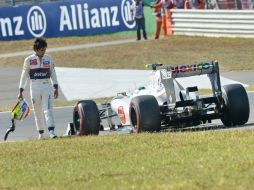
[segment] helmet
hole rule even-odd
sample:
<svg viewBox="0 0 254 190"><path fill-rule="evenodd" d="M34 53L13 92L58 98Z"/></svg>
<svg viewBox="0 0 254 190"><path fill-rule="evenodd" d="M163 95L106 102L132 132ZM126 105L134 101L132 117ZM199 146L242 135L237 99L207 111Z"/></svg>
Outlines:
<svg viewBox="0 0 254 190"><path fill-rule="evenodd" d="M27 103L24 99L20 99L15 106L12 111L12 119L23 120L29 115L30 111L30 109Z"/></svg>

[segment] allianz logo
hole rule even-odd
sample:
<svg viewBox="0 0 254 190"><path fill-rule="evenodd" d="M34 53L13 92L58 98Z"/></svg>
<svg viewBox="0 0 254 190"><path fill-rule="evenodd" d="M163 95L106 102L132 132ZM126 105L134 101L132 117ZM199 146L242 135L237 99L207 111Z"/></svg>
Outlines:
<svg viewBox="0 0 254 190"><path fill-rule="evenodd" d="M134 22L134 18L132 18L131 11L131 9L135 2L134 0L122 0L121 8L121 12L123 19L124 23L128 28L133 29L136 25L135 20Z"/></svg>
<svg viewBox="0 0 254 190"><path fill-rule="evenodd" d="M45 14L43 10L38 6L34 6L28 11L27 18L27 25L30 32L34 37L39 37L43 36L45 32L47 27L47 23Z"/></svg>
<svg viewBox="0 0 254 190"><path fill-rule="evenodd" d="M60 6L60 26L59 30L61 31L68 30L89 29L94 28L99 28L115 26L119 26L120 25L119 16L120 12L122 16L123 21L126 26L127 27L131 29L135 27L135 23L132 17L131 16L131 6L134 2L134 0L122 0L121 7L121 13L117 5L116 6L95 8L90 9L89 5L86 3L82 4L78 4L67 6Z"/></svg>
<svg viewBox="0 0 254 190"><path fill-rule="evenodd" d="M15 16L17 17L9 18L0 18L0 36L6 37L9 36L17 36L24 35L24 29L23 31L21 27L22 25L22 16Z"/></svg>
<svg viewBox="0 0 254 190"><path fill-rule="evenodd" d="M59 31L66 31L88 29L100 28L109 27L115 27L120 26L121 18L127 28L132 29L135 27L135 22L131 15L131 7L135 0L121 0L121 5L119 11L119 6L109 6L94 8L90 8L88 3L80 4L67 5L63 5L59 7L60 12L60 16L56 15L56 18L60 19ZM40 37L44 35L46 31L47 27L47 18L42 8L38 6L32 6L28 11L25 20L23 16L20 15L18 16L1 18L0 14L0 36L5 37L20 36L25 35L25 25L27 25L28 31L35 37Z"/></svg>
<svg viewBox="0 0 254 190"><path fill-rule="evenodd" d="M46 17L44 11L38 6L34 6L29 9L29 10L27 14L26 21L27 27L30 33L35 37L39 37L43 36L46 31L47 25ZM22 28L22 26L24 27L24 18L21 16L17 16L10 18L12 17L1 18L0 16L0 36L5 37L18 36L25 35L24 28Z"/></svg>

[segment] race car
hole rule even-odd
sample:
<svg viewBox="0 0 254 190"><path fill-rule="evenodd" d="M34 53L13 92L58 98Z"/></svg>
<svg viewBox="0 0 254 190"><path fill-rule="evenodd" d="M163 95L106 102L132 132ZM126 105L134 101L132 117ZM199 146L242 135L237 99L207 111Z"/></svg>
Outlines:
<svg viewBox="0 0 254 190"><path fill-rule="evenodd" d="M243 125L248 122L250 110L248 96L244 87L240 84L231 84L221 87L219 67L218 61L205 61L197 63L172 66L164 66L158 63L146 65L151 68L150 79L150 84L146 87L141 87L132 93L119 93L108 103L100 105L96 105L95 101L91 100L84 100L77 102L74 108L73 115L73 122L69 127L68 135L98 135L100 130L121 128L127 126L131 127L133 132L139 133L142 132L156 132L164 129L177 128L181 128L191 126L196 126L201 124L210 123L215 119L220 119L225 126L230 127L230 126ZM178 78L194 76L197 75L207 75L211 84L212 95L199 95L197 86L193 85L185 88L179 83Z"/></svg>

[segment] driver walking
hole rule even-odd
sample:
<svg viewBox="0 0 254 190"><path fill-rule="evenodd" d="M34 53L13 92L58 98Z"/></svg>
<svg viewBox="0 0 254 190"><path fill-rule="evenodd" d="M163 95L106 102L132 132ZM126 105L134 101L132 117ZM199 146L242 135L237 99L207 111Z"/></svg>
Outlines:
<svg viewBox="0 0 254 190"><path fill-rule="evenodd" d="M47 43L45 39L41 38L36 38L34 42L33 49L35 53L27 57L24 61L23 69L20 80L18 98L23 100L23 92L26 85L27 79L30 79L30 94L33 107L34 111L35 119L36 126L39 133L38 139L42 139L44 132L43 121L45 117L46 125L49 131L49 138L55 138L57 137L54 131L55 127L53 112L53 98L58 98L58 84L53 61L51 57L45 54L47 47Z"/></svg>

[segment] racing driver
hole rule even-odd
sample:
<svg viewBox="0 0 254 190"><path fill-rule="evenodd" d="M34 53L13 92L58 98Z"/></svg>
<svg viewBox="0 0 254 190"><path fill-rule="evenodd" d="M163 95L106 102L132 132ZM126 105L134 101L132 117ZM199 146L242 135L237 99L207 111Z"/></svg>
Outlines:
<svg viewBox="0 0 254 190"><path fill-rule="evenodd" d="M20 80L18 98L23 100L23 92L25 88L28 79L30 79L30 94L33 107L34 111L35 119L36 126L39 133L38 139L43 139L44 130L43 123L45 117L46 125L49 131L49 138L55 138L57 137L54 131L55 127L53 112L53 97L56 98L58 97L58 84L53 61L51 57L45 54L47 47L47 41L43 38L36 38L34 42L33 49L35 53L29 56L24 60L23 69Z"/></svg>

